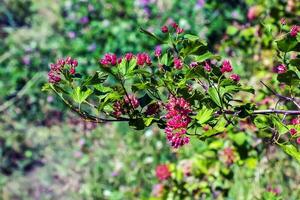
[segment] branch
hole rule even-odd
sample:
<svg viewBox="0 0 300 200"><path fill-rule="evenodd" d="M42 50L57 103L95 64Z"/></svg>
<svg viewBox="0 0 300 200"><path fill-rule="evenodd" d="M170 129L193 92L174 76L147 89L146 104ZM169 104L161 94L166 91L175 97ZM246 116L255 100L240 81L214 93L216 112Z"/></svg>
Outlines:
<svg viewBox="0 0 300 200"><path fill-rule="evenodd" d="M288 101L290 101L294 103L298 109L300 109L300 105L296 102L294 98L284 96L280 94L279 94L274 90L268 86L262 81L260 81L268 90L281 100Z"/></svg>
<svg viewBox="0 0 300 200"><path fill-rule="evenodd" d="M265 115L272 114L276 114L293 115L300 115L300 110L278 110L272 109L268 109L266 110L255 110L251 113L254 115L265 114ZM224 111L219 111L215 114L221 114L223 113L233 115L238 113L240 111L236 111L226 110Z"/></svg>

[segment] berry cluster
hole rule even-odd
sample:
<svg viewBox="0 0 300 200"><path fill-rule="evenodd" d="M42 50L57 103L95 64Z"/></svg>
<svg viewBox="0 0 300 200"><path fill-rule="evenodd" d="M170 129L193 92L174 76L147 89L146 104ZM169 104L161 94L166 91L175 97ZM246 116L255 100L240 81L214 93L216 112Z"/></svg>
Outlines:
<svg viewBox="0 0 300 200"><path fill-rule="evenodd" d="M167 125L165 129L166 136L172 147L177 148L182 146L185 144L189 143L189 138L184 135L187 133L187 129L190 122L191 122L191 117L190 119L189 114L192 112L190 104L184 99L183 98L179 98L173 97L171 96L167 105L166 104L167 113L165 117L166 117L167 121Z"/></svg>

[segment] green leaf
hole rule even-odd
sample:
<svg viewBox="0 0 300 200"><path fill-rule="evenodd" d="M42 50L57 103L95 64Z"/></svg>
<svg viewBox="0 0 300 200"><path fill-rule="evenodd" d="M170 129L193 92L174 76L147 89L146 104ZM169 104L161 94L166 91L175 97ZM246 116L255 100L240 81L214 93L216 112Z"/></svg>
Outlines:
<svg viewBox="0 0 300 200"><path fill-rule="evenodd" d="M238 31L239 29L236 27L231 25L227 27L226 33L231 36L235 35Z"/></svg>
<svg viewBox="0 0 300 200"><path fill-rule="evenodd" d="M206 53L208 49L207 45L205 44L201 41L195 41L185 40L183 43L184 49L183 47L180 51L180 55L183 57L185 57L189 55L201 55Z"/></svg>
<svg viewBox="0 0 300 200"><path fill-rule="evenodd" d="M164 42L157 36L153 33L152 33L145 29L141 28L140 27L140 32L141 32L153 38L159 42L162 43Z"/></svg>
<svg viewBox="0 0 300 200"><path fill-rule="evenodd" d="M237 145L242 146L245 142L247 139L247 135L245 133L241 132L239 133L234 133L230 134L230 137Z"/></svg>
<svg viewBox="0 0 300 200"><path fill-rule="evenodd" d="M197 114L195 118L198 122L198 123L203 124L210 120L212 118L214 111L213 109L208 109L210 108L203 107Z"/></svg>
<svg viewBox="0 0 300 200"><path fill-rule="evenodd" d="M93 76L89 76L86 80L86 81L83 82L82 86L93 85L95 85L103 83L107 78L107 74L106 74L102 72L97 71Z"/></svg>
<svg viewBox="0 0 300 200"><path fill-rule="evenodd" d="M190 34L185 34L184 37L185 38L191 41L196 41L200 39L198 36Z"/></svg>
<svg viewBox="0 0 300 200"><path fill-rule="evenodd" d="M92 90L88 89L84 91L82 91L80 87L76 87L73 91L73 94L72 92L71 96L75 102L80 104L86 100L93 92Z"/></svg>
<svg viewBox="0 0 300 200"><path fill-rule="evenodd" d="M254 120L254 123L257 128L262 129L269 127L269 121L267 117L265 116L256 116Z"/></svg>
<svg viewBox="0 0 300 200"><path fill-rule="evenodd" d="M279 145L284 151L286 153L294 158L300 163L300 153L297 149L296 147L291 144L286 144L288 145L283 144L279 144Z"/></svg>
<svg viewBox="0 0 300 200"><path fill-rule="evenodd" d="M50 91L51 89L51 88L49 83L45 83L42 88L41 91L45 92L46 91Z"/></svg>
<svg viewBox="0 0 300 200"><path fill-rule="evenodd" d="M195 57L195 61L198 62L202 62L208 59L210 59L215 56L210 52L207 52L203 54Z"/></svg>
<svg viewBox="0 0 300 200"><path fill-rule="evenodd" d="M216 134L224 132L226 128L225 127L227 123L227 122L223 117L221 118L220 118L216 125L213 127L214 128L203 133L204 134L200 136L199 139L203 139L202 140L212 136Z"/></svg>
<svg viewBox="0 0 300 200"><path fill-rule="evenodd" d="M125 75L127 71L127 60L126 59L122 59L122 61L118 66L118 68L121 74Z"/></svg>
<svg viewBox="0 0 300 200"><path fill-rule="evenodd" d="M144 118L144 123L146 127L150 126L152 123L154 119L153 117L148 117L150 118Z"/></svg>
<svg viewBox="0 0 300 200"><path fill-rule="evenodd" d="M272 116L272 121L277 130L279 134L284 134L288 132L290 130L285 126L287 125L283 124L281 120L274 116L273 118Z"/></svg>
<svg viewBox="0 0 300 200"><path fill-rule="evenodd" d="M277 41L277 46L280 51L285 52L295 51L299 51L300 47L300 45L298 41L293 37L287 36L287 37L282 39L282 40Z"/></svg>
<svg viewBox="0 0 300 200"><path fill-rule="evenodd" d="M300 79L298 75L295 71L291 70L286 71L288 72L282 74L278 74L277 79L279 82L284 83L288 85L295 85L299 84L300 80Z"/></svg>
<svg viewBox="0 0 300 200"><path fill-rule="evenodd" d="M219 107L223 107L222 106L217 90L213 87L211 88L209 88L208 91L209 96L210 96L214 103L216 103Z"/></svg>
<svg viewBox="0 0 300 200"><path fill-rule="evenodd" d="M133 71L136 66L137 62L138 61L134 58L132 59L131 59L129 63L128 72L129 72Z"/></svg>
<svg viewBox="0 0 300 200"><path fill-rule="evenodd" d="M168 66L169 62L168 61L168 54L167 53L163 55L161 59L161 64Z"/></svg>

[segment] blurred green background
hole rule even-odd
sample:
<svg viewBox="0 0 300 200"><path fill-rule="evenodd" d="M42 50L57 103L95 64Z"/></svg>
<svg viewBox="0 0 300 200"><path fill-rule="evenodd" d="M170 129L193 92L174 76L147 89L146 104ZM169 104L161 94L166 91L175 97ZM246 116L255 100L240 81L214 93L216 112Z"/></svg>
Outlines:
<svg viewBox="0 0 300 200"><path fill-rule="evenodd" d="M79 60L79 70L85 73L90 73L97 68L97 61L105 52L113 52L119 55L128 52L136 53L142 51L154 52L155 43L138 31L140 26L158 33L161 26L172 21L178 22L187 32L195 34L208 41L211 50L231 59L237 73L254 85L270 71L275 53L272 49L273 44L272 37L279 32L278 23L283 16L290 22L299 22L300 8L298 0L161 0L0 0L0 199L142 199L300 199L300 185L299 165L273 146L266 144L252 134L254 129L246 122L240 125L244 129L236 135L229 130L228 140L202 141L193 140L191 145L178 151L172 150L166 142L164 133L156 127L143 131L134 131L125 124L104 124L97 127L93 124L85 122L70 112L53 96L41 92L41 87L47 80L47 73L50 63L61 57L71 56ZM158 189L160 184L155 175L155 167L162 163L171 165L178 180L178 187ZM229 165L222 151L229 147L235 150L235 162ZM184 176L185 163L190 163L190 175ZM184 191L184 197L175 195L178 190ZM257 100L263 100L263 95Z"/></svg>

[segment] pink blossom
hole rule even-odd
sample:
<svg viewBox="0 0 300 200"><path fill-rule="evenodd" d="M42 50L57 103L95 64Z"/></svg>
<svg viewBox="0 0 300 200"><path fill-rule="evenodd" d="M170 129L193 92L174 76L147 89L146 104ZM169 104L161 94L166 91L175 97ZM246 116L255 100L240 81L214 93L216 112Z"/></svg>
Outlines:
<svg viewBox="0 0 300 200"><path fill-rule="evenodd" d="M161 181L168 179L171 175L171 171L170 173L168 166L164 164L160 165L157 166L155 172L156 170L156 177Z"/></svg>
<svg viewBox="0 0 300 200"><path fill-rule="evenodd" d="M208 63L209 62L205 62L204 69L205 70L208 72L211 72L212 68L211 67Z"/></svg>
<svg viewBox="0 0 300 200"><path fill-rule="evenodd" d="M158 46L155 48L155 52L154 53L156 57L160 57L162 53L162 50L160 46Z"/></svg>
<svg viewBox="0 0 300 200"><path fill-rule="evenodd" d="M296 141L298 145L299 143L300 145L300 137L298 137Z"/></svg>
<svg viewBox="0 0 300 200"><path fill-rule="evenodd" d="M292 128L291 130L290 128L290 133L292 136L296 134L297 132L298 131L294 128Z"/></svg>
<svg viewBox="0 0 300 200"><path fill-rule="evenodd" d="M140 105L138 100L134 95L130 94L129 95L124 97L124 102L130 106L131 106L134 108L140 107L138 106Z"/></svg>
<svg viewBox="0 0 300 200"><path fill-rule="evenodd" d="M129 94L128 97L126 95L122 100L116 101L113 105L113 112L112 114L117 118L118 118L123 114L129 114L127 113L131 111L130 110L138 108L140 104L138 100L133 94Z"/></svg>
<svg viewBox="0 0 300 200"><path fill-rule="evenodd" d="M198 66L198 63L196 62L191 62L189 66L191 67L189 68L194 68Z"/></svg>
<svg viewBox="0 0 300 200"><path fill-rule="evenodd" d="M144 64L151 65L152 63L150 56L146 53L141 53L137 54L137 63L139 66L143 66Z"/></svg>
<svg viewBox="0 0 300 200"><path fill-rule="evenodd" d="M177 28L176 29L176 33L179 34L183 33L184 31L184 29L179 27Z"/></svg>
<svg viewBox="0 0 300 200"><path fill-rule="evenodd" d="M163 33L167 33L169 31L167 26L163 26L162 28L161 26L161 30Z"/></svg>
<svg viewBox="0 0 300 200"><path fill-rule="evenodd" d="M230 79L231 79L236 82L239 82L240 80L240 76L236 74L232 74L230 77Z"/></svg>
<svg viewBox="0 0 300 200"><path fill-rule="evenodd" d="M132 59L134 55L132 53L128 53L125 55L125 59L128 61L132 61L130 60Z"/></svg>
<svg viewBox="0 0 300 200"><path fill-rule="evenodd" d="M293 37L296 37L298 33L299 31L300 33L300 26L295 25L293 26L292 27L290 31L290 35Z"/></svg>
<svg viewBox="0 0 300 200"><path fill-rule="evenodd" d="M282 25L286 25L286 19L285 18L281 18L280 23Z"/></svg>
<svg viewBox="0 0 300 200"><path fill-rule="evenodd" d="M72 66L69 71L70 74L74 75L76 72L75 68L76 67Z"/></svg>
<svg viewBox="0 0 300 200"><path fill-rule="evenodd" d="M120 101L116 101L113 105L113 111L114 109L113 114L116 118L119 118L124 112L123 108L121 107L123 107L123 103Z"/></svg>
<svg viewBox="0 0 300 200"><path fill-rule="evenodd" d="M72 75L76 73L75 67L79 66L78 65L78 61L76 59L72 59L69 55L66 59L59 59L55 62L57 63L51 63L50 66L50 70L48 73L48 81L51 83L55 84L60 82L61 81L61 77L60 75L66 64L70 66L69 73L72 74Z"/></svg>
<svg viewBox="0 0 300 200"><path fill-rule="evenodd" d="M115 66L117 63L117 56L114 54L106 53L108 54L105 54L103 58L100 60L100 64L105 65L110 65Z"/></svg>
<svg viewBox="0 0 300 200"><path fill-rule="evenodd" d="M174 64L175 68L180 70L181 69L183 68L183 63L181 59L176 57L174 59Z"/></svg>
<svg viewBox="0 0 300 200"><path fill-rule="evenodd" d="M233 71L232 70L232 67L229 61L227 60L225 60L222 65L221 70L222 73L229 72Z"/></svg>
<svg viewBox="0 0 300 200"><path fill-rule="evenodd" d="M60 74L53 71L50 71L48 74L48 79L49 83L55 83L53 84L60 82L61 78L60 79Z"/></svg>
<svg viewBox="0 0 300 200"><path fill-rule="evenodd" d="M300 124L300 119L296 117L295 119L294 117L291 121L291 124L294 125Z"/></svg>
<svg viewBox="0 0 300 200"><path fill-rule="evenodd" d="M74 60L73 58L72 63L71 65L74 67L77 67L78 65L78 61L75 59Z"/></svg>
<svg viewBox="0 0 300 200"><path fill-rule="evenodd" d="M175 22L174 22L170 24L172 25L171 26L175 29L176 29L180 26Z"/></svg>
<svg viewBox="0 0 300 200"><path fill-rule="evenodd" d="M287 70L286 66L283 64L281 64L273 68L273 72L274 72L278 74L282 74L286 72Z"/></svg>
<svg viewBox="0 0 300 200"><path fill-rule="evenodd" d="M192 111L190 105L185 99L181 98L170 97L168 102L166 106L167 112L165 116L167 120L167 125L165 129L166 136L172 147L177 148L182 146L185 144L189 143L189 137L186 137L185 135L187 131L188 126L191 121L191 119L189 115Z"/></svg>

